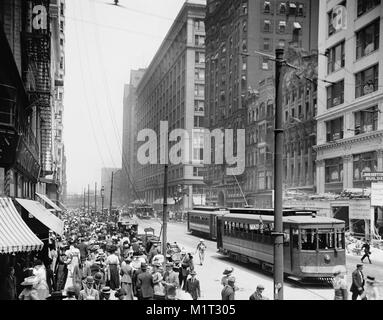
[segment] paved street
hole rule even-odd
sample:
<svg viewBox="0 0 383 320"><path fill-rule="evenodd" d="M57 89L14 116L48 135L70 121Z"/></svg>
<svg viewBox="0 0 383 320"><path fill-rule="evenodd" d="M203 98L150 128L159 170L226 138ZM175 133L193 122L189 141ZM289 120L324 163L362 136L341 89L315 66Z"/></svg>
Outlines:
<svg viewBox="0 0 383 320"><path fill-rule="evenodd" d="M232 266L235 268L234 275L236 278L236 285L240 288L236 295L236 300L247 300L251 294L255 291L256 286L261 283L265 286L265 290L264 294L271 299L273 298L272 287L273 289L273 280L272 275L263 273L263 272L248 264L240 264L232 261L228 258L218 253L217 254L216 242L205 240L207 248L204 266L199 265L198 255L194 257L195 267L197 275L201 282L202 299L221 300L220 294L222 287L220 283L222 277L222 273L226 266ZM333 298L333 289L323 287L317 288L303 288L293 283L287 282L284 288L284 295L286 300L328 300ZM186 223L174 222L168 223L168 242L176 241L187 250L194 252L200 238L187 233L186 227ZM160 220L139 220L139 233L143 233L145 228L150 226L156 230L156 235L159 234L161 227Z"/></svg>

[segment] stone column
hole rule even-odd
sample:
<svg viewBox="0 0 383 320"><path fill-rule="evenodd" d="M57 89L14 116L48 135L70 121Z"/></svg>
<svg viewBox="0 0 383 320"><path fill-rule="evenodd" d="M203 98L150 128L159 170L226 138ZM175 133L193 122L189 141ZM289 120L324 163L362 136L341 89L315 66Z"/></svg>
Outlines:
<svg viewBox="0 0 383 320"><path fill-rule="evenodd" d="M377 171L383 171L383 150L381 149L379 150L377 150Z"/></svg>
<svg viewBox="0 0 383 320"><path fill-rule="evenodd" d="M326 192L325 191L325 161L323 160L316 160L316 182L317 192L318 194Z"/></svg>
<svg viewBox="0 0 383 320"><path fill-rule="evenodd" d="M343 157L343 189L352 188L353 186L353 156L351 155L346 155L344 156Z"/></svg>

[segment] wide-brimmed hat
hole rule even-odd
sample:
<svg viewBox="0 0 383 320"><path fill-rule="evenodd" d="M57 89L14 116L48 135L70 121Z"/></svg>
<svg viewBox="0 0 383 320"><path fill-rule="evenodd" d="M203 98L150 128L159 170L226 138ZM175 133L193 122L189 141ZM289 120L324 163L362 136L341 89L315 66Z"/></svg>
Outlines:
<svg viewBox="0 0 383 320"><path fill-rule="evenodd" d="M358 268L362 266L364 265L360 263L359 263L355 266Z"/></svg>
<svg viewBox="0 0 383 320"><path fill-rule="evenodd" d="M111 292L111 288L108 286L106 286L102 288L102 293L105 294L110 294Z"/></svg>
<svg viewBox="0 0 383 320"><path fill-rule="evenodd" d="M226 267L223 273L225 275L231 274L234 270L234 268L232 267Z"/></svg>
<svg viewBox="0 0 383 320"><path fill-rule="evenodd" d="M375 279L375 277L369 276L367 276L366 281L366 283L371 283L372 284L376 282Z"/></svg>
<svg viewBox="0 0 383 320"><path fill-rule="evenodd" d="M195 270L192 270L190 273L190 275L196 275L197 274Z"/></svg>
<svg viewBox="0 0 383 320"><path fill-rule="evenodd" d="M258 284L257 287L258 290L264 290L265 288L262 284Z"/></svg>
<svg viewBox="0 0 383 320"><path fill-rule="evenodd" d="M87 276L86 281L87 285L89 282L89 284L93 284L94 282L94 278L91 276ZM97 275L96 273L95 277Z"/></svg>
<svg viewBox="0 0 383 320"><path fill-rule="evenodd" d="M24 279L24 281L20 284L23 286L32 286L36 284L37 282L37 278L34 276L30 276L32 277L28 277Z"/></svg>

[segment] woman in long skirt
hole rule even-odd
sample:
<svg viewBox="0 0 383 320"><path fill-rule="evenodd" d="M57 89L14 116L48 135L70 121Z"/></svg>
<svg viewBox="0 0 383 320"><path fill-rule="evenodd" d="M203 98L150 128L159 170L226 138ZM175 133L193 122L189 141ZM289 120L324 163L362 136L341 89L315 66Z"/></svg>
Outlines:
<svg viewBox="0 0 383 320"><path fill-rule="evenodd" d="M131 265L130 267L131 260L129 256L126 256L124 260L121 265L121 273L120 271L121 277L121 288L126 300L134 300L132 283L133 271L133 269Z"/></svg>
<svg viewBox="0 0 383 320"><path fill-rule="evenodd" d="M107 278L109 281L109 285L112 290L117 290L120 286L120 274L119 276L120 270L120 262L118 257L114 252L108 256L105 262L106 262L107 268Z"/></svg>
<svg viewBox="0 0 383 320"><path fill-rule="evenodd" d="M33 272L37 279L37 283L34 287L37 291L40 300L44 300L50 295L46 277L46 270L41 260L37 260L35 264L34 270Z"/></svg>
<svg viewBox="0 0 383 320"><path fill-rule="evenodd" d="M66 282L68 273L68 270L67 265L64 260L65 254L63 253L61 253L57 260L56 264L55 273L56 277L55 281L56 285L56 291L60 291L64 289L65 287Z"/></svg>

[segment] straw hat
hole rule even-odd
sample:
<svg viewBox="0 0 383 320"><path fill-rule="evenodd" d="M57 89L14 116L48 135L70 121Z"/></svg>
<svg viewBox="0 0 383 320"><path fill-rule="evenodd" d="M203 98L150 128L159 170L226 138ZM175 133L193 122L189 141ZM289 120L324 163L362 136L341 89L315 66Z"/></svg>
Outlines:
<svg viewBox="0 0 383 320"><path fill-rule="evenodd" d="M231 274L234 270L234 268L232 267L226 267L223 273L225 275Z"/></svg>
<svg viewBox="0 0 383 320"><path fill-rule="evenodd" d="M376 283L375 278L376 277L368 276L367 275L366 282L367 283L372 284Z"/></svg>
<svg viewBox="0 0 383 320"><path fill-rule="evenodd" d="M94 282L94 278L92 276L88 276L86 279L86 283L89 284L93 284Z"/></svg>
<svg viewBox="0 0 383 320"><path fill-rule="evenodd" d="M32 286L36 284L37 282L37 278L34 276L30 276L32 277L28 277L24 279L24 281L20 284L23 286Z"/></svg>

